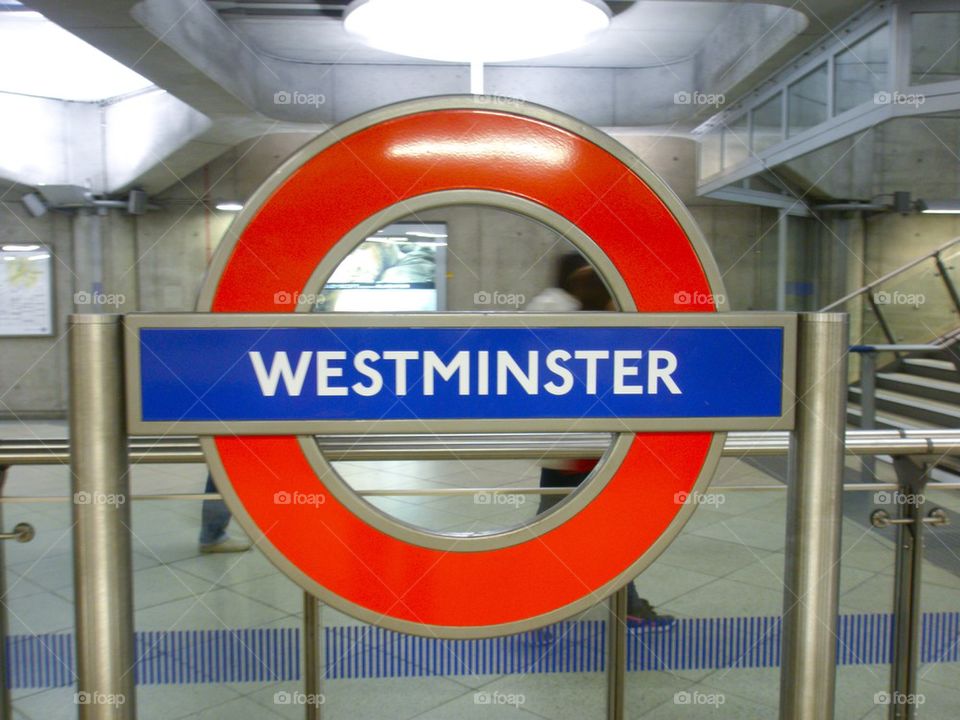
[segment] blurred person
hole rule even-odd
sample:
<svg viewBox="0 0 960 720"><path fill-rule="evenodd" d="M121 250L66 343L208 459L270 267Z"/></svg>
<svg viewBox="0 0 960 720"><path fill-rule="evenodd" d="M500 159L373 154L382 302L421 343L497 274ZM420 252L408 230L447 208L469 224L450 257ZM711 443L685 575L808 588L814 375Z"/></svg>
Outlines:
<svg viewBox="0 0 960 720"><path fill-rule="evenodd" d="M203 500L201 512L201 529L199 537L199 551L204 554L215 553L245 552L251 548L251 543L245 539L234 538L227 534L226 530L232 516L230 511L222 499ZM209 494L218 492L211 475L208 471L204 493Z"/></svg>
<svg viewBox="0 0 960 720"><path fill-rule="evenodd" d="M533 298L526 306L527 311L542 312L615 311L616 306L604 282L582 254L575 252L561 255L557 267L556 287L548 288ZM541 467L540 488L559 488L578 487L594 469L598 461L594 459L543 461ZM627 583L628 600L627 616L628 625L668 627L676 621L673 616L657 613L649 601L639 596L634 584ZM541 495L537 515L545 513L568 496L553 494Z"/></svg>

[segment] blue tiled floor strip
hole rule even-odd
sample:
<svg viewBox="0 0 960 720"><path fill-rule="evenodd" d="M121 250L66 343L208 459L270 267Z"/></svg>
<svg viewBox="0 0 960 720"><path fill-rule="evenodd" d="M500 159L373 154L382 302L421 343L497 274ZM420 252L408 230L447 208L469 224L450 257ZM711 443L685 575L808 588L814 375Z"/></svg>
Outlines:
<svg viewBox="0 0 960 720"><path fill-rule="evenodd" d="M601 621L562 622L549 628L513 636L471 640L443 640L411 636L367 626L337 626L325 628L326 676L331 679L531 673L602 672L605 665L606 624ZM278 682L299 680L302 672L299 628L253 628L234 630L153 631L136 633L136 682L141 685L208 683ZM627 663L629 671L778 667L781 641L780 617L755 617L681 619L668 630L629 630ZM75 658L72 633L8 637L8 683L11 688L41 688L70 686L75 680ZM892 616L888 614L841 615L838 632L838 664L889 664L892 652ZM960 612L925 613L922 619L921 663L960 662Z"/></svg>

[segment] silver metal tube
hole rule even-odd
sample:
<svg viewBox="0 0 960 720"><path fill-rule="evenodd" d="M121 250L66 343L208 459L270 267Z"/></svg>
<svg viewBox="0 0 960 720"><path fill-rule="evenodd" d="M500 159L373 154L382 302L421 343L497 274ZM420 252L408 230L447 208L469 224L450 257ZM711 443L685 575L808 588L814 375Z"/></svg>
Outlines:
<svg viewBox="0 0 960 720"><path fill-rule="evenodd" d="M7 652L8 620L7 606L8 602L6 584L6 568L4 543L0 542L0 602L0 643L0 720L13 720L10 692L7 682L8 659ZM3 493L7 475L7 467L0 465L0 497ZM0 504L0 528L3 528L3 508Z"/></svg>
<svg viewBox="0 0 960 720"><path fill-rule="evenodd" d="M304 591L303 596L304 672L305 716L306 720L321 720L322 679L323 663L321 643L322 623L322 611L319 600L308 592Z"/></svg>
<svg viewBox="0 0 960 720"><path fill-rule="evenodd" d="M625 689L626 675L628 590L625 586L609 597L607 648L607 720L622 720L625 716Z"/></svg>
<svg viewBox="0 0 960 720"><path fill-rule="evenodd" d="M861 418L860 427L865 430L875 429L876 425L876 352L863 352L861 356L861 394L860 398ZM863 482L870 482L876 478L876 458L872 455L866 455L862 461L863 466L861 475Z"/></svg>
<svg viewBox="0 0 960 720"><path fill-rule="evenodd" d="M135 719L133 590L130 532L129 481L126 440L121 317L117 315L71 315L69 322L71 468L73 497L73 543L77 664L77 699L80 720L131 720Z"/></svg>
<svg viewBox="0 0 960 720"><path fill-rule="evenodd" d="M808 313L799 315L796 422L792 434L789 460L780 701L780 720L833 720L836 678L836 634L839 592L842 486L846 388L847 315L837 313Z"/></svg>
<svg viewBox="0 0 960 720"><path fill-rule="evenodd" d="M567 440L548 434L524 434L507 441L510 436L485 437L472 435L440 436L412 435L401 440L396 436L347 436L318 438L318 445L331 461L391 460L404 459L470 459L575 458L600 457L608 448L608 440L593 434L575 434ZM923 455L960 454L960 429L917 429L913 430L849 430L846 434L845 452L849 455ZM200 463L206 461L196 438L144 438L132 438L129 444L130 464L156 463ZM68 465L70 460L68 443L63 439L45 440L0 440L0 465ZM785 432L729 432L723 451L723 457L753 457L782 455L788 452L789 435Z"/></svg>
<svg viewBox="0 0 960 720"><path fill-rule="evenodd" d="M894 637L891 667L890 720L913 720L916 716L916 698L918 691L917 674L920 657L921 616L920 612L921 578L925 526L923 522L925 502L926 467L910 458L896 458L895 463L899 485L898 520L907 522L896 524L896 555L894 585Z"/></svg>

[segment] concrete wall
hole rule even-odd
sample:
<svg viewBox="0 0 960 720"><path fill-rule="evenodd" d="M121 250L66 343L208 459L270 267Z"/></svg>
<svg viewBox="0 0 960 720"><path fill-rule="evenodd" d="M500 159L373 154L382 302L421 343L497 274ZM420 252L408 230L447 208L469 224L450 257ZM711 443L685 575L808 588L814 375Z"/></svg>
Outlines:
<svg viewBox="0 0 960 720"><path fill-rule="evenodd" d="M246 199L277 166L311 136L291 133L266 136L237 146L188 177L182 178L156 199L164 209L133 218L114 210L107 215L77 218L51 213L37 220L27 217L17 199L22 188L8 192L0 217L0 237L7 241L35 240L34 233L51 246L57 258L57 296L58 336L51 339L2 339L4 363L0 363L0 414L57 415L66 410L64 320L74 310L73 294L101 281L103 294L116 300L116 306L77 306L77 311L175 311L192 309L209 260L234 216L211 209L219 199ZM772 309L776 303L776 211L695 197L694 189L694 143L680 138L635 135L621 139L668 182L690 209L714 251L733 309ZM420 213L420 220L447 222L450 238L448 253L448 309L476 310L475 292L522 294L527 300L552 282L556 256L568 249L552 232L524 218L473 208L450 208ZM792 241L793 279L804 280L810 272L808 240L812 233L801 223ZM99 229L104 259L102 275L90 266L89 244Z"/></svg>

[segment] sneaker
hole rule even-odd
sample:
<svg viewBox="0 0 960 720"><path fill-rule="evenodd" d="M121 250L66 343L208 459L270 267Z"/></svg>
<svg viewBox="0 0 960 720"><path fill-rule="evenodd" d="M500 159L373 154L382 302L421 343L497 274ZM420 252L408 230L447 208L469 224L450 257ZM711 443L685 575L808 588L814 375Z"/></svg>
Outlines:
<svg viewBox="0 0 960 720"><path fill-rule="evenodd" d="M627 614L627 627L644 628L666 629L674 625L676 621L675 617L671 615L657 613L647 599L640 598L637 602L633 603L628 607Z"/></svg>
<svg viewBox="0 0 960 720"><path fill-rule="evenodd" d="M235 553L248 551L252 546L250 541L228 537L218 542L210 544L201 544L198 551L203 554L222 553Z"/></svg>

